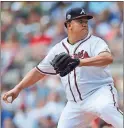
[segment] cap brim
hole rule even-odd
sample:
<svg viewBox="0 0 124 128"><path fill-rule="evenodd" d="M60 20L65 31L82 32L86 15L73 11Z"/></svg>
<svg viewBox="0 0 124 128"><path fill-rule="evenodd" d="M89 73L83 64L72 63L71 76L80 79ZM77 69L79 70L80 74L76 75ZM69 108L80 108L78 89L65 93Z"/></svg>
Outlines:
<svg viewBox="0 0 124 128"><path fill-rule="evenodd" d="M76 19L80 19L78 18L88 19L89 20L93 18L93 16L89 15L83 15L73 18ZM72 18L72 20L73 20L73 19Z"/></svg>

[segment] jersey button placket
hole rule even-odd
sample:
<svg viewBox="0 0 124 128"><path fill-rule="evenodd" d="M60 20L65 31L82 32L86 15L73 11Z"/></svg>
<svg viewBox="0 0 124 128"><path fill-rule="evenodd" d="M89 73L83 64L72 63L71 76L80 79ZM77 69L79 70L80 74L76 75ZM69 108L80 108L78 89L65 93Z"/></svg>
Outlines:
<svg viewBox="0 0 124 128"><path fill-rule="evenodd" d="M67 80L68 78L68 83L70 91L75 102L76 102L76 100L73 92L72 89L70 77L71 73L70 74L69 72L68 76ZM63 43L62 44L65 49L66 49L67 53L71 56L73 52L73 47L71 46L68 47L71 49L67 49L69 48Z"/></svg>

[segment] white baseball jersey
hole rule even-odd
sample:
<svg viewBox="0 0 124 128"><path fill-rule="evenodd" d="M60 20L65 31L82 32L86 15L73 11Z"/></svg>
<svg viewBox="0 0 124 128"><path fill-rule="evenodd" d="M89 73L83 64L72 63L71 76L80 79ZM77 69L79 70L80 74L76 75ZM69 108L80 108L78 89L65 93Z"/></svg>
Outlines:
<svg viewBox="0 0 124 128"><path fill-rule="evenodd" d="M113 83L113 80L109 70L109 67L107 66L98 67L92 66L83 66L81 67L76 67L76 69L64 77L61 77L61 80L63 84L67 97L68 100L77 102L82 100L86 98L92 94L97 90L103 86L106 85ZM63 52L68 53L70 56L75 57L81 58L81 59L93 57L98 55L102 52L106 51L110 52L108 46L105 41L98 37L88 34L88 36L84 39L77 42L73 45L68 42L68 38L63 39L60 43L56 44L50 51L43 61L39 63L39 64L37 67L38 71L45 74L51 74L56 75L56 73L54 69L51 65L50 62L54 59L55 55L59 54Z"/></svg>

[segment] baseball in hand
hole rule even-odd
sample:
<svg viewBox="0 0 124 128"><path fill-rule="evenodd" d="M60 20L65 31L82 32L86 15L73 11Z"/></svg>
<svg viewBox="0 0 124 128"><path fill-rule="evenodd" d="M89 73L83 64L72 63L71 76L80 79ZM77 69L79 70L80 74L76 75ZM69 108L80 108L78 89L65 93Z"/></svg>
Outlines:
<svg viewBox="0 0 124 128"><path fill-rule="evenodd" d="M12 96L9 96L7 99L7 100L10 104L12 101Z"/></svg>

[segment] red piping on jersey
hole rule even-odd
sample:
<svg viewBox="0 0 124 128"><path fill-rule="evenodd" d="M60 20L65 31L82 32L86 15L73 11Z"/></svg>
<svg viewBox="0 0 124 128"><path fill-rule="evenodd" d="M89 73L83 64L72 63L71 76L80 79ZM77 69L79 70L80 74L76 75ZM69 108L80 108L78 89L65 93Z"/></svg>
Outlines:
<svg viewBox="0 0 124 128"><path fill-rule="evenodd" d="M62 43L64 47L67 51L68 54L70 54L68 49L64 43L62 41Z"/></svg>
<svg viewBox="0 0 124 128"><path fill-rule="evenodd" d="M81 94L78 87L76 79L76 69L74 69L74 79L77 91L78 91L79 96L80 100L83 100L81 96ZM87 39L83 40L75 49L74 52L74 56L77 49L78 49L81 44L88 40L91 36L91 34Z"/></svg>
<svg viewBox="0 0 124 128"><path fill-rule="evenodd" d="M103 51L98 54L98 55L105 52L111 53L108 51Z"/></svg>
<svg viewBox="0 0 124 128"><path fill-rule="evenodd" d="M68 79L69 87L73 97L74 101L76 102L74 95L71 88L70 81L70 75L68 73Z"/></svg>
<svg viewBox="0 0 124 128"><path fill-rule="evenodd" d="M53 73L45 72L38 68L38 66L36 66L37 70L41 72L41 73L53 75L57 75L57 73Z"/></svg>
<svg viewBox="0 0 124 128"><path fill-rule="evenodd" d="M74 101L76 102L73 92L71 88L70 81L70 75L68 73L68 79L69 87L73 97ZM68 49L62 41L62 44L66 50L68 54L70 54Z"/></svg>
<svg viewBox="0 0 124 128"><path fill-rule="evenodd" d="M88 40L91 36L91 35L86 39L84 40L75 48L74 53L74 55L76 51L81 44Z"/></svg>
<svg viewBox="0 0 124 128"><path fill-rule="evenodd" d="M74 79L77 91L79 95L80 100L83 100L81 96L81 94L78 87L76 80L76 75L75 68L74 70L74 77L75 79Z"/></svg>
<svg viewBox="0 0 124 128"><path fill-rule="evenodd" d="M76 88L79 95L80 100L83 100L81 96L81 94L78 87L76 79L76 73L74 68L74 79ZM83 40L76 48L74 51L74 55L76 51L81 44L86 41L92 36L90 35L87 39ZM63 45L66 50L67 50L67 51L69 55L69 50L68 49L62 41L62 43Z"/></svg>
<svg viewBox="0 0 124 128"><path fill-rule="evenodd" d="M73 92L71 88L70 79L70 75L68 73L68 81L70 90L74 100L76 102ZM68 54L70 54L68 49L62 41L62 44L66 50Z"/></svg>
<svg viewBox="0 0 124 128"><path fill-rule="evenodd" d="M115 97L113 91L113 89L111 85L107 85L110 86L110 90L113 98L114 106L116 107L117 111L123 115L123 114L116 105Z"/></svg>

